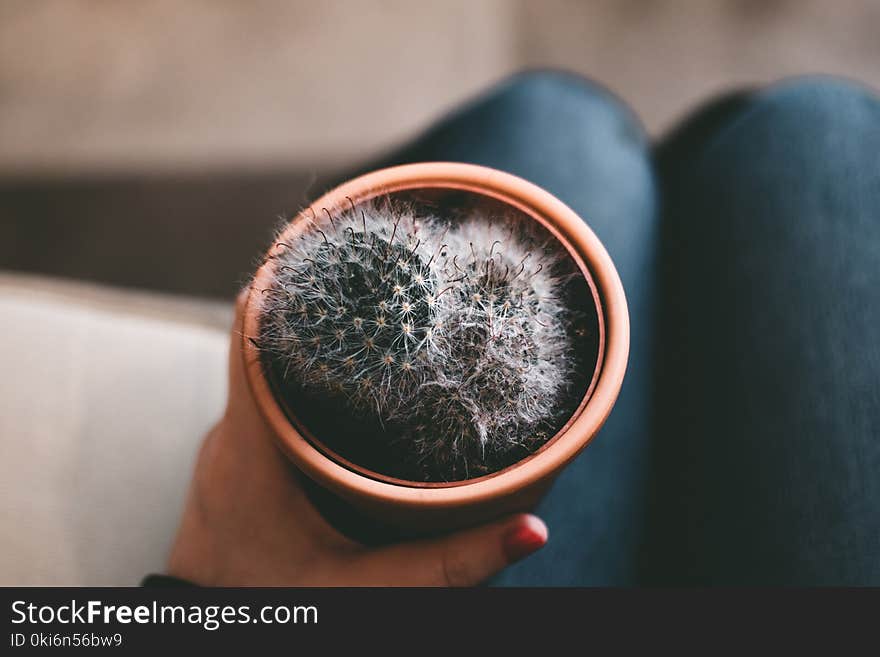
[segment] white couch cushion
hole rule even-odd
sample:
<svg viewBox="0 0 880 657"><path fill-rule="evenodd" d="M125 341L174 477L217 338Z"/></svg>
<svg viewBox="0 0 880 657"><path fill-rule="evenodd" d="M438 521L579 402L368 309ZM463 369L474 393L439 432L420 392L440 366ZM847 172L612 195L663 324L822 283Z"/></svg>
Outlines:
<svg viewBox="0 0 880 657"><path fill-rule="evenodd" d="M48 282L30 277L0 274L0 368L0 585L135 585L145 573L161 571L178 518L199 438L219 416L225 396L228 305L104 289L89 285Z"/></svg>

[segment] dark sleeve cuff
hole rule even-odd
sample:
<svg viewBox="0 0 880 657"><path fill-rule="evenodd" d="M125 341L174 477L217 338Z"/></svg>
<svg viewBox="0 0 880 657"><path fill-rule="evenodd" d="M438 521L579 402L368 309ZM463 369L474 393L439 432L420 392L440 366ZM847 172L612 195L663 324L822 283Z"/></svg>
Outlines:
<svg viewBox="0 0 880 657"><path fill-rule="evenodd" d="M141 583L141 587L160 588L192 588L198 586L188 581L167 575L152 574L145 576Z"/></svg>

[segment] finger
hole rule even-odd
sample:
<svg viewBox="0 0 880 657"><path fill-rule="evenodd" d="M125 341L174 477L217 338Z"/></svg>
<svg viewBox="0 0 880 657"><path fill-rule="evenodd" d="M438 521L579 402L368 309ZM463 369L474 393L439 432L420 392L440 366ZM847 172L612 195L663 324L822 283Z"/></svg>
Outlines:
<svg viewBox="0 0 880 657"><path fill-rule="evenodd" d="M377 550L357 558L353 565L353 581L354 585L379 586L472 586L484 581L509 565L529 555L546 544L548 537L547 527L539 517L528 514L520 514L493 523L440 538L397 545Z"/></svg>

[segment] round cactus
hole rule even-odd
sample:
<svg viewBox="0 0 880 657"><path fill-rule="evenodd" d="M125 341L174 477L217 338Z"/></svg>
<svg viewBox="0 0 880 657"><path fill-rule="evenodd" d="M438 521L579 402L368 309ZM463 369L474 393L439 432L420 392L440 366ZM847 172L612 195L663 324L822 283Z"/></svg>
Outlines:
<svg viewBox="0 0 880 657"><path fill-rule="evenodd" d="M557 420L574 370L571 323L573 314L565 307L563 289L571 274L564 251L552 237L541 237L533 222L475 214L450 221L417 213L414 208L384 200L315 219L294 243L276 243L275 281L264 293L259 344L284 379L295 383L309 394L343 400L355 414L369 415L385 426L394 451L426 480L457 480L485 474L511 454L525 454L544 443Z"/></svg>

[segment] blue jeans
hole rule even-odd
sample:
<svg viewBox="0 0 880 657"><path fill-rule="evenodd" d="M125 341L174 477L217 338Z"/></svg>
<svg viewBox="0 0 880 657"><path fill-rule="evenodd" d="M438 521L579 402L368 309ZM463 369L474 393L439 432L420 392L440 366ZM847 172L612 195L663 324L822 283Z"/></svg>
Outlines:
<svg viewBox="0 0 880 657"><path fill-rule="evenodd" d="M560 477L538 510L551 529L549 546L496 578L504 585L766 584L880 584L880 98L858 84L827 78L798 78L760 91L737 93L697 112L672 136L652 148L636 117L621 101L589 81L559 71L515 75L443 121L411 145L370 167L433 159L472 162L510 171L547 189L576 210L600 237L618 267L630 304L632 335L630 366L617 406L599 436Z"/></svg>

